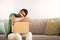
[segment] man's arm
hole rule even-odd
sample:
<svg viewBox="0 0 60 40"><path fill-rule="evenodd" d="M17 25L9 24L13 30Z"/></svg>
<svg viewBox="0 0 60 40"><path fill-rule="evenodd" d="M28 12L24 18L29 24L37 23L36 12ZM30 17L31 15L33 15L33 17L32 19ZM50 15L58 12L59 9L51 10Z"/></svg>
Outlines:
<svg viewBox="0 0 60 40"><path fill-rule="evenodd" d="M25 18L17 18L14 16L11 17L12 23L13 25L14 23L22 20L23 19Z"/></svg>
<svg viewBox="0 0 60 40"><path fill-rule="evenodd" d="M30 19L26 17L21 17L17 18L13 16L11 18L13 26L15 22L30 22Z"/></svg>
<svg viewBox="0 0 60 40"><path fill-rule="evenodd" d="M15 21L15 16L13 16L10 18L12 22L13 25Z"/></svg>
<svg viewBox="0 0 60 40"><path fill-rule="evenodd" d="M30 22L30 19L26 17L20 21L24 22Z"/></svg>
<svg viewBox="0 0 60 40"><path fill-rule="evenodd" d="M26 17L22 17L18 18L15 18L15 22L30 22L30 19Z"/></svg>
<svg viewBox="0 0 60 40"><path fill-rule="evenodd" d="M15 18L15 22L18 22L23 20L25 18L21 17L18 17L20 18Z"/></svg>

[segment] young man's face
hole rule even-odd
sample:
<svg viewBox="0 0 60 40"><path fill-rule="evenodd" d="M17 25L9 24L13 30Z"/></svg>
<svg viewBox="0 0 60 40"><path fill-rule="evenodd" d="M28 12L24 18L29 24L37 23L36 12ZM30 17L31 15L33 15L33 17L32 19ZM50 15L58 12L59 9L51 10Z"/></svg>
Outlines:
<svg viewBox="0 0 60 40"><path fill-rule="evenodd" d="M23 11L21 11L17 14L20 15L22 17L23 17L27 14Z"/></svg>

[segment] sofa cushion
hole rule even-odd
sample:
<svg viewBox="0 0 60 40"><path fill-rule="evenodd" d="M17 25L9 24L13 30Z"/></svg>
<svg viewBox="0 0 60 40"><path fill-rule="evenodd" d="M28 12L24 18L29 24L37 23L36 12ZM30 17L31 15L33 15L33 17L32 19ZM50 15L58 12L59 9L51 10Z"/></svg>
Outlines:
<svg viewBox="0 0 60 40"><path fill-rule="evenodd" d="M8 40L8 39L5 34L0 34L0 40Z"/></svg>
<svg viewBox="0 0 60 40"><path fill-rule="evenodd" d="M59 36L53 36L41 35L33 35L32 39L35 40L59 40Z"/></svg>
<svg viewBox="0 0 60 40"><path fill-rule="evenodd" d="M54 20L48 20L47 26L45 32L45 34L50 35L59 35L59 27L58 22L60 21Z"/></svg>

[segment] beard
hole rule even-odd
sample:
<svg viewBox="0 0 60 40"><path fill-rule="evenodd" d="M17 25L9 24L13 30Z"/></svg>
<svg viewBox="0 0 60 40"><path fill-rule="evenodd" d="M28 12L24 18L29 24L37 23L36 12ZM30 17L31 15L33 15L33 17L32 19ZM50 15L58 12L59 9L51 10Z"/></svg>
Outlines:
<svg viewBox="0 0 60 40"><path fill-rule="evenodd" d="M23 17L19 14L18 15L19 17ZM25 17L27 15L21 14Z"/></svg>
<svg viewBox="0 0 60 40"><path fill-rule="evenodd" d="M19 13L18 16L18 17L22 17Z"/></svg>

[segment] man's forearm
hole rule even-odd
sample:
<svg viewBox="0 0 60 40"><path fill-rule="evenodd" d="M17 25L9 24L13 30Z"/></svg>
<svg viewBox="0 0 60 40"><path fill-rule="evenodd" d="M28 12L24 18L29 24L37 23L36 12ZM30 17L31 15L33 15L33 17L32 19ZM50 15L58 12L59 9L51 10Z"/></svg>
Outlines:
<svg viewBox="0 0 60 40"><path fill-rule="evenodd" d="M14 25L15 19L15 17L13 16L9 19L11 19L13 25Z"/></svg>
<svg viewBox="0 0 60 40"><path fill-rule="evenodd" d="M16 19L12 20L12 24L14 24L16 22L30 22L30 19L26 17L22 17L18 18L14 18Z"/></svg>
<svg viewBox="0 0 60 40"><path fill-rule="evenodd" d="M21 21L25 18L15 18L15 22Z"/></svg>
<svg viewBox="0 0 60 40"><path fill-rule="evenodd" d="M27 18L25 18L22 20L20 21L25 22L30 22L30 19L26 17Z"/></svg>

